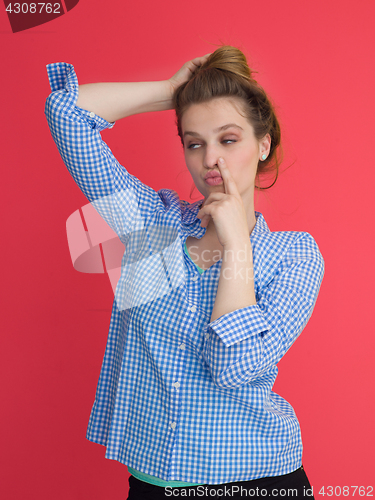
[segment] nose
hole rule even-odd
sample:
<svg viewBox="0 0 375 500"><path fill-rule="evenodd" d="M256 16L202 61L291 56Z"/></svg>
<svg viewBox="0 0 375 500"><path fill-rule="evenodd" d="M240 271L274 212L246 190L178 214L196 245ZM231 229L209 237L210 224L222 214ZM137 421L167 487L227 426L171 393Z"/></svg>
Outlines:
<svg viewBox="0 0 375 500"><path fill-rule="evenodd" d="M207 144L205 148L204 156L203 160L205 168L213 168L218 166L218 159L220 156L220 154L217 147L213 144Z"/></svg>

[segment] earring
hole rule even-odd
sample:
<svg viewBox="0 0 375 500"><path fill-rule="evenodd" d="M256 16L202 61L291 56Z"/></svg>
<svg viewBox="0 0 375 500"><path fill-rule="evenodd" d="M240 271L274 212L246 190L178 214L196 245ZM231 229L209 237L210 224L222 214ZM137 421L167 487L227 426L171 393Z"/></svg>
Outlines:
<svg viewBox="0 0 375 500"><path fill-rule="evenodd" d="M266 154L263 154L261 159L264 160L268 157L267 156Z"/></svg>

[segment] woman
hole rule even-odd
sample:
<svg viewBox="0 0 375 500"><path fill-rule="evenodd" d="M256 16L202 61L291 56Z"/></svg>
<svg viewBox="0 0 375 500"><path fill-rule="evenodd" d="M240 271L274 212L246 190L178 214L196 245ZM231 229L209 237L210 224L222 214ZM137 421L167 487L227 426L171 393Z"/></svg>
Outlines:
<svg viewBox="0 0 375 500"><path fill-rule="evenodd" d="M106 456L129 466L129 499L153 499L171 496L288 496L311 496L310 484L302 467L302 442L298 420L291 405L271 390L277 374L277 363L301 333L312 313L324 274L324 260L314 239L309 233L292 231L271 232L261 213L254 211L254 182L264 172L279 168L277 156L281 131L272 105L264 91L253 78L242 51L224 45L211 54L187 62L171 79L159 82L79 84L73 66L62 62L47 66L52 92L47 100L45 111L51 132L67 168L85 195L125 244L121 276L116 289L105 355L87 431L87 439L106 446ZM165 188L155 192L121 166L101 138L100 131L112 127L116 120L137 113L175 108L178 128L188 169L203 199L191 204L180 199L175 192Z"/></svg>

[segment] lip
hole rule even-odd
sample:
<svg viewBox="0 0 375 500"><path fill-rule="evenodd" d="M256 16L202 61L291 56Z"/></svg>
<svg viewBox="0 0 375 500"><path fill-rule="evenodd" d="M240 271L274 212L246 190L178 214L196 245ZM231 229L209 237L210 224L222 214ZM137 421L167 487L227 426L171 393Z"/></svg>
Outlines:
<svg viewBox="0 0 375 500"><path fill-rule="evenodd" d="M210 176L212 177L207 177L205 180L206 184L211 185L209 186L213 186L222 185L223 184L223 180L221 176Z"/></svg>
<svg viewBox="0 0 375 500"><path fill-rule="evenodd" d="M219 171L215 170L212 170L208 172L205 176L205 180L212 177L221 177L221 175Z"/></svg>

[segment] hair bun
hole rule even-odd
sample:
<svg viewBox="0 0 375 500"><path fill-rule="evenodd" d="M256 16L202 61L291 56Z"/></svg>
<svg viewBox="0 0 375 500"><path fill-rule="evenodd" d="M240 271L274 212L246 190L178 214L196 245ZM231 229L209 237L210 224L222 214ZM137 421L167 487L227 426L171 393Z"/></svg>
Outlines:
<svg viewBox="0 0 375 500"><path fill-rule="evenodd" d="M247 80L254 80L252 77L252 72L249 67L245 56L242 51L235 47L227 45L224 45L215 50L207 59L205 63L201 67L196 70L196 74L207 69L216 69L230 72Z"/></svg>

